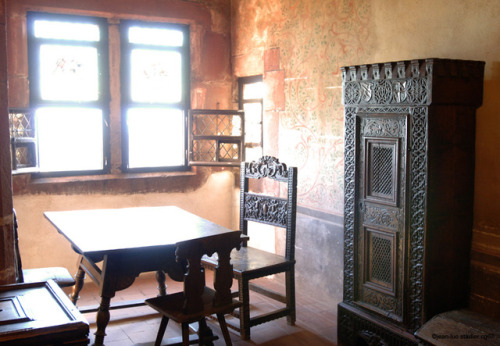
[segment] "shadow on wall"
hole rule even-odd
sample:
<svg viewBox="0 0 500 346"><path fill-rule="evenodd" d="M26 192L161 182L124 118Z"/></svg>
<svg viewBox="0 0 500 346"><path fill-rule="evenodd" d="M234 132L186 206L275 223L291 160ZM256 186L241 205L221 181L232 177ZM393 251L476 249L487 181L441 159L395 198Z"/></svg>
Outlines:
<svg viewBox="0 0 500 346"><path fill-rule="evenodd" d="M343 225L340 219L331 222L299 213L297 213L296 256L296 278L297 290L303 294L317 299L332 307L336 306L342 299L343 289Z"/></svg>

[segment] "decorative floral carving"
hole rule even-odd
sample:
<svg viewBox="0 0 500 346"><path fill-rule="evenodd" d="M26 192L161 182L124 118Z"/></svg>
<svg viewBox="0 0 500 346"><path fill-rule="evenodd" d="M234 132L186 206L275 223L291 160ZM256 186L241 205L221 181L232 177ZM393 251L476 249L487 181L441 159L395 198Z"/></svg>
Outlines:
<svg viewBox="0 0 500 346"><path fill-rule="evenodd" d="M347 83L346 82L344 95L345 99L345 102L349 104L359 102L359 101L361 94L360 87L359 83L351 82ZM362 84L361 87L363 86Z"/></svg>
<svg viewBox="0 0 500 346"><path fill-rule="evenodd" d="M286 200L275 198L270 198L266 196L262 196L248 193L245 196L244 205L245 203L244 214L245 212L244 218L262 221L271 224L282 227L287 227L287 212L288 204Z"/></svg>
<svg viewBox="0 0 500 346"><path fill-rule="evenodd" d="M245 168L245 174L247 177L259 179L262 178L267 177L282 181L288 179L288 172L286 164L280 163L278 159L274 157L270 156L265 156L257 160L247 164Z"/></svg>
<svg viewBox="0 0 500 346"><path fill-rule="evenodd" d="M371 99L373 94L373 84L371 83L366 83L362 82L360 84L362 92L362 97L363 101L368 103Z"/></svg>
<svg viewBox="0 0 500 346"><path fill-rule="evenodd" d="M410 79L394 79L372 80L354 81L344 82L344 105L365 104L383 105L402 104L411 104L420 105L427 104L429 91L427 78L414 78Z"/></svg>
<svg viewBox="0 0 500 346"><path fill-rule="evenodd" d="M427 80L422 78L416 78L408 80L408 102L416 104L425 104L427 101L428 90L427 85Z"/></svg>
<svg viewBox="0 0 500 346"><path fill-rule="evenodd" d="M411 302L409 312L410 317L409 321L411 330L413 331L419 328L422 322L422 304L423 294L422 290L423 276L424 234L425 220L424 216L425 210L425 197L427 181L427 160L426 156L427 140L427 107L421 107L412 109L411 124L411 131L409 143L410 151L410 186L409 191L410 195L409 218L410 222L409 227L409 236L410 240L409 255L409 271L410 285L409 294Z"/></svg>
<svg viewBox="0 0 500 346"><path fill-rule="evenodd" d="M393 82L393 91L394 102L396 103L400 103L405 102L408 96L408 88L407 84L408 84L406 80L398 80Z"/></svg>
<svg viewBox="0 0 500 346"><path fill-rule="evenodd" d="M362 134L365 136L390 137L401 137L403 133L402 129L406 128L405 127L403 122L402 124L401 121L394 121L394 119L390 119L385 117L371 117L362 120Z"/></svg>
<svg viewBox="0 0 500 346"><path fill-rule="evenodd" d="M433 74L443 77L458 78L482 77L483 64L479 62L462 61L443 59L428 59L424 60L403 61L391 63L341 67L344 86L344 105L374 104L389 105L405 104L412 105L428 105L431 101L430 79ZM353 90L360 90L360 97L346 97L348 83L351 96Z"/></svg>
<svg viewBox="0 0 500 346"><path fill-rule="evenodd" d="M386 80L380 80L374 82L375 99L374 101L378 104L387 104L391 101L392 97L392 85L390 81Z"/></svg>
<svg viewBox="0 0 500 346"><path fill-rule="evenodd" d="M355 109L346 106L345 113L345 152L344 175L345 183L344 187L345 191L344 200L344 301L352 302L354 298L354 220L355 198L355 127Z"/></svg>
<svg viewBox="0 0 500 346"><path fill-rule="evenodd" d="M369 223L375 225L383 226L389 228L397 230L399 227L400 220L402 219L401 211L398 208L397 210L385 208L380 208L375 206L367 205L366 207L366 211L364 215L364 223Z"/></svg>
<svg viewBox="0 0 500 346"><path fill-rule="evenodd" d="M402 311L397 299L375 291L365 287L363 289L363 301L366 303L387 313L393 314L398 317L401 317Z"/></svg>

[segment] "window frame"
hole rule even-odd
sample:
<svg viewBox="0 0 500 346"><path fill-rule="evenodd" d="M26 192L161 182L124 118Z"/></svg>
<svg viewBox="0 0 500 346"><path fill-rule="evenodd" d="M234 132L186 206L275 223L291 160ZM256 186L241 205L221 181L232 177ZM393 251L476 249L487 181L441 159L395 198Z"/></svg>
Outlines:
<svg viewBox="0 0 500 346"><path fill-rule="evenodd" d="M190 155L192 142L190 117L191 111L191 85L190 81L191 69L191 40L189 24L151 21L135 19L121 19L113 24L105 17L35 11L27 11L28 75L30 83L29 107L22 110L33 115L39 107L77 107L78 109L97 108L102 111L103 147L103 169L93 170L54 171L40 172L38 158L37 138L38 128L35 124L34 147L35 167L13 167L13 174L31 173L36 178L63 177L110 174L117 163L119 164L120 174L135 173L178 172L187 172L200 163L192 161ZM184 135L183 142L183 164L178 166L147 167L129 168L129 149L128 145L129 135L126 116L128 109L135 107L170 108L182 110ZM41 80L40 47L46 43L73 46L89 46L96 47L98 52L98 99L86 102L61 100L43 100ZM183 85L180 102L171 103L132 102L131 83L131 52L135 47L177 51L181 52L182 66L181 76ZM92 41L65 39L55 39L35 37L34 24L36 20L51 20L67 22L98 24L100 33L100 41ZM182 31L184 36L183 44L179 46L163 46L151 44L130 43L128 37L128 28L135 25L150 28L172 28ZM121 126L120 132L112 135L120 137L111 138L111 83L114 78L120 81L119 98L120 109L116 119ZM202 165L213 166L234 166L245 160L244 130L244 112L231 110L221 110L224 112L241 114L242 135L237 138L229 138L239 145L240 161L229 161L206 162ZM110 55L115 44L119 47L120 66L111 66ZM23 145L29 140L13 138L11 140L13 154L18 145ZM110 26L118 23L118 36L109 35ZM112 150L112 142L120 140L120 145ZM262 76L256 76L248 78L257 80L262 82ZM112 161L111 155L117 155ZM120 156L121 162L116 158Z"/></svg>
<svg viewBox="0 0 500 346"><path fill-rule="evenodd" d="M109 48L108 23L106 18L68 14L28 11L26 15L28 50L28 67L30 111L34 114L39 107L57 107L98 108L102 111L103 147L103 168L96 170L57 171L43 172L39 171L39 161L35 162L38 167L27 170L41 177L90 175L95 174L106 174L110 172L110 145L109 130L110 112L109 107L110 99L109 82L110 78L109 71ZM42 89L40 83L40 47L47 43L65 45L72 45L96 47L98 54L98 99L94 101L43 100L41 96ZM35 37L34 22L40 20L56 20L95 24L99 26L100 38L97 42L91 41L39 38ZM38 130L35 124L35 138L37 138ZM39 157L37 146L35 156Z"/></svg>
<svg viewBox="0 0 500 346"><path fill-rule="evenodd" d="M189 126L189 165L194 166L221 166L238 167L245 160L244 139L244 122L245 116L243 110L221 110L217 109L213 110L205 109L191 109L189 112L189 118L188 122ZM240 131L240 135L224 135L216 133L206 134L198 134L196 130L196 122L194 118L198 115L201 117L209 116L232 117L239 117L241 126ZM196 141L201 141L204 140L213 141L215 144L215 153L212 161L196 160L194 150ZM225 144L234 144L238 146L238 160L225 159L220 152L220 147Z"/></svg>
<svg viewBox="0 0 500 346"><path fill-rule="evenodd" d="M121 98L120 106L121 108L121 141L122 173L184 171L190 170L187 154L188 148L188 113L190 106L190 74L191 70L190 47L190 25L184 24L161 22L151 22L135 20L128 20L124 19L120 21L120 46L121 68L120 72L121 84L120 92ZM147 108L170 107L182 110L184 121L184 164L179 166L140 167L132 168L129 167L129 132L127 124L127 110L134 107ZM155 103L137 102L132 100L130 87L131 83L131 52L135 47L167 51L177 51L181 53L182 57L182 70L181 75L183 86L181 94L181 101L176 103ZM174 28L183 32L184 38L184 43L181 47L151 45L134 43L130 43L128 37L128 29L133 26L141 26L149 28Z"/></svg>

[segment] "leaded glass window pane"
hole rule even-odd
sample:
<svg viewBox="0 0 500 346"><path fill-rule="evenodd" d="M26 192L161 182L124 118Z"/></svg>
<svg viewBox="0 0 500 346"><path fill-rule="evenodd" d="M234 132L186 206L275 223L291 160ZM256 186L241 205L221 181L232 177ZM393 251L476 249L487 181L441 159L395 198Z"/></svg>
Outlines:
<svg viewBox="0 0 500 346"><path fill-rule="evenodd" d="M219 149L219 160L222 161L235 162L240 161L240 143L238 142L228 142L220 141L218 151Z"/></svg>
<svg viewBox="0 0 500 346"><path fill-rule="evenodd" d="M182 97L182 56L179 52L141 49L133 49L131 53L131 97L133 102L173 103L180 102Z"/></svg>
<svg viewBox="0 0 500 346"><path fill-rule="evenodd" d="M98 99L98 53L96 48L92 47L88 47L65 45L42 44L40 48L40 88L42 100L75 101L94 101Z"/></svg>
<svg viewBox="0 0 500 346"><path fill-rule="evenodd" d="M194 136L241 136L241 115L237 111L233 114L221 113L223 114L215 113L210 113L211 111L204 112L197 110L193 115L194 124L193 131Z"/></svg>
<svg viewBox="0 0 500 346"><path fill-rule="evenodd" d="M100 33L99 26L95 24L85 23L78 23L44 20L36 20L34 23L34 34L36 38L56 39L96 42L100 40Z"/></svg>
<svg viewBox="0 0 500 346"><path fill-rule="evenodd" d="M129 28L129 43L144 44L159 46L170 46L179 47L183 45L184 39L184 35L182 31L173 29L157 28L147 28L135 26Z"/></svg>
<svg viewBox="0 0 500 346"><path fill-rule="evenodd" d="M191 110L189 120L189 124L191 133L190 140L190 163L200 165L220 165L233 166L242 160L243 152L242 153L243 142L242 123L244 116L243 111L233 110L200 110Z"/></svg>
<svg viewBox="0 0 500 346"><path fill-rule="evenodd" d="M29 111L23 111L9 110L9 118L10 138L21 138L25 137L34 138L35 136L33 116Z"/></svg>
<svg viewBox="0 0 500 346"><path fill-rule="evenodd" d="M103 115L101 109L87 108L44 107L37 109L35 115L38 131L39 168L41 172L62 171L78 171L103 170Z"/></svg>
<svg viewBox="0 0 500 346"><path fill-rule="evenodd" d="M158 108L130 108L127 113L128 140L129 154L129 168L156 167L163 167L180 166L184 165L185 158L184 147L185 140L184 115L183 111L178 109Z"/></svg>
<svg viewBox="0 0 500 346"><path fill-rule="evenodd" d="M205 140L194 140L192 145L193 153L193 160L197 162L199 161L206 162L216 162L217 160L216 152L217 146L217 141L213 139L209 139Z"/></svg>

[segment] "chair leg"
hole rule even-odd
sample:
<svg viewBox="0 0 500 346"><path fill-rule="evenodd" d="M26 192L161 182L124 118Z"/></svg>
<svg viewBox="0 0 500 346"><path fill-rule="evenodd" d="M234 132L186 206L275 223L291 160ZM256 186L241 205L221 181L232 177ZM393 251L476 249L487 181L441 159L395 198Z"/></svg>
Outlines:
<svg viewBox="0 0 500 346"><path fill-rule="evenodd" d="M203 319L199 321L198 322L198 334L199 346L202 346L203 344L203 340L205 336L206 328L207 326L205 322L204 324L204 319Z"/></svg>
<svg viewBox="0 0 500 346"><path fill-rule="evenodd" d="M250 340L250 313L249 290L249 281L242 278L238 278L239 294L239 300L242 304L240 307L240 333L243 340Z"/></svg>
<svg viewBox="0 0 500 346"><path fill-rule="evenodd" d="M168 318L164 316L161 321L159 329L155 343L155 346L160 346L166 329L168 324L169 320Z"/></svg>
<svg viewBox="0 0 500 346"><path fill-rule="evenodd" d="M226 344L226 346L232 346L232 342L230 337L227 325L225 319L224 314L220 313L216 315L217 316L222 333Z"/></svg>
<svg viewBox="0 0 500 346"><path fill-rule="evenodd" d="M290 311L290 315L287 316L287 323L290 325L295 325L296 319L296 312L295 289L295 279L294 270L293 268L285 273L286 287L286 301L287 307Z"/></svg>
<svg viewBox="0 0 500 346"><path fill-rule="evenodd" d="M189 346L189 323L185 322L186 323L182 323L182 342L183 346Z"/></svg>

